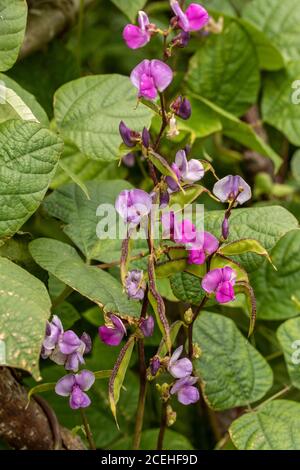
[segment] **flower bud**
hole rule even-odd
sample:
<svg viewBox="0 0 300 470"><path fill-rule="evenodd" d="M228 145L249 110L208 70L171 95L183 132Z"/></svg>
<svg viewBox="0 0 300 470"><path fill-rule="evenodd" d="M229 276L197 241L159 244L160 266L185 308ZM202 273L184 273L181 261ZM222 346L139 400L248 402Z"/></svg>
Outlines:
<svg viewBox="0 0 300 470"><path fill-rule="evenodd" d="M170 196L167 190L165 191L161 191L160 194L160 208L162 209L168 206L170 198Z"/></svg>
<svg viewBox="0 0 300 470"><path fill-rule="evenodd" d="M193 343L193 359L197 359L201 357L202 353L202 351L200 347L197 343Z"/></svg>
<svg viewBox="0 0 300 470"><path fill-rule="evenodd" d="M172 44L173 46L182 48L187 46L189 42L190 38L190 36L189 32L182 31L177 35L176 35L172 41Z"/></svg>
<svg viewBox="0 0 300 470"><path fill-rule="evenodd" d="M227 217L225 215L225 217L222 224L222 235L224 240L228 240L227 239L229 235L229 221Z"/></svg>
<svg viewBox="0 0 300 470"><path fill-rule="evenodd" d="M158 356L154 356L150 361L150 371L153 377L154 376L155 376L159 370L161 366L160 358Z"/></svg>
<svg viewBox="0 0 300 470"><path fill-rule="evenodd" d="M142 141L143 145L145 148L149 148L150 144L150 134L147 128L145 126L142 133Z"/></svg>
<svg viewBox="0 0 300 470"><path fill-rule="evenodd" d="M135 146L137 141L140 137L140 134L134 131L127 127L123 120L121 121L119 125L119 132L125 145L129 147L133 147Z"/></svg>
<svg viewBox="0 0 300 470"><path fill-rule="evenodd" d="M191 106L190 102L187 98L180 96L178 96L170 106L172 110L178 116L185 120L189 119L191 115L192 111L191 110Z"/></svg>
<svg viewBox="0 0 300 470"><path fill-rule="evenodd" d="M189 308L189 309L185 311L184 316L184 320L187 325L191 324L194 316L193 312L191 308Z"/></svg>
<svg viewBox="0 0 300 470"><path fill-rule="evenodd" d="M152 316L147 317L149 318L143 318L140 323L140 328L142 332L145 337L149 337L153 335L154 327L154 320Z"/></svg>
<svg viewBox="0 0 300 470"><path fill-rule="evenodd" d="M135 163L135 157L134 153L130 152L123 156L122 160L123 164L129 168L133 167Z"/></svg>
<svg viewBox="0 0 300 470"><path fill-rule="evenodd" d="M171 405L168 405L166 410L167 424L168 427L172 426L176 421L177 415L177 413L172 409Z"/></svg>

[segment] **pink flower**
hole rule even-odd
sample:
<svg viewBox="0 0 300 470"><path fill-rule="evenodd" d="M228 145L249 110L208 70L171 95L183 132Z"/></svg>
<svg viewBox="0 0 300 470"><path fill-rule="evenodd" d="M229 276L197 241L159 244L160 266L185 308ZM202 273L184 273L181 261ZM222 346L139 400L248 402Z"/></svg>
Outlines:
<svg viewBox="0 0 300 470"><path fill-rule="evenodd" d="M194 183L202 179L205 173L204 167L200 161L195 159L187 160L186 151L184 150L179 150L176 154L175 161L176 162L172 164L172 168L178 179L184 183L189 184ZM177 191L179 188L177 182L171 177L167 175L166 180L168 185L171 192Z"/></svg>
<svg viewBox="0 0 300 470"><path fill-rule="evenodd" d="M216 299L219 303L226 303L231 301L235 299L234 291L234 287L236 280L236 272L230 266L226 266L223 268L217 268L210 271L205 275L202 281L202 287L208 294L215 293Z"/></svg>
<svg viewBox="0 0 300 470"><path fill-rule="evenodd" d="M197 232L197 239L193 247L189 251L188 264L195 264L200 265L204 263L207 257L212 254L217 250L219 246L219 242L215 236L208 232Z"/></svg>
<svg viewBox="0 0 300 470"><path fill-rule="evenodd" d="M126 25L123 31L123 38L129 48L134 49L140 48L144 46L149 42L151 38L151 34L149 30L149 23L150 25L149 19L147 15L144 11L139 11L138 18L138 22L139 26L131 24Z"/></svg>
<svg viewBox="0 0 300 470"><path fill-rule="evenodd" d="M163 62L159 60L149 60L145 59L133 69L130 78L132 83L138 90L138 96L146 98L151 100L156 98L158 93L163 91L169 86L171 82L173 77L173 73L171 69L168 65Z"/></svg>
<svg viewBox="0 0 300 470"><path fill-rule="evenodd" d="M115 346L119 345L123 338L126 333L126 329L121 319L117 317L118 316L112 314L110 317L112 324L111 326L103 326L99 327L99 330L98 330L100 338L104 343L110 346Z"/></svg>
<svg viewBox="0 0 300 470"><path fill-rule="evenodd" d="M184 13L177 0L170 0L170 4L172 9L178 20L178 26L186 32L197 31L203 28L209 21L209 17L208 13L205 8L200 5L196 3L191 3L188 7Z"/></svg>

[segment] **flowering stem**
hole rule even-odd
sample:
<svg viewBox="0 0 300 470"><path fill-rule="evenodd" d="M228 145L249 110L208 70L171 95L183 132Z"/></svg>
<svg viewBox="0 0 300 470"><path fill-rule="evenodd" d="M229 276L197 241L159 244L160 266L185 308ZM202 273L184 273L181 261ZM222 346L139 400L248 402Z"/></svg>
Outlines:
<svg viewBox="0 0 300 470"><path fill-rule="evenodd" d="M163 401L162 405L161 418L160 429L157 442L157 450L163 450L163 445L164 437L167 425L167 406L168 402L167 401Z"/></svg>
<svg viewBox="0 0 300 470"><path fill-rule="evenodd" d="M80 408L80 411L83 424L85 431L86 436L91 450L96 450L96 446L93 437L88 421L87 417L83 408Z"/></svg>
<svg viewBox="0 0 300 470"><path fill-rule="evenodd" d="M158 151L157 150L160 144L161 139L163 135L168 124L168 121L166 111L164 94L162 93L159 94L160 98L161 108L162 122L161 127L154 146L154 151Z"/></svg>
<svg viewBox="0 0 300 470"><path fill-rule="evenodd" d="M191 322L188 327L188 346L189 352L188 350L189 359L192 360L193 354L193 326L195 321L203 308L208 300L208 296L204 296L200 304L194 313L193 318Z"/></svg>
<svg viewBox="0 0 300 470"><path fill-rule="evenodd" d="M139 397L136 416L134 436L133 443L133 450L139 450L142 432L145 405L147 384L146 371L147 371L146 366L145 357L144 342L143 338L138 340L139 373L140 383ZM141 311L140 318L145 318L147 311L149 302L148 299L148 287L147 285L145 292L143 303Z"/></svg>

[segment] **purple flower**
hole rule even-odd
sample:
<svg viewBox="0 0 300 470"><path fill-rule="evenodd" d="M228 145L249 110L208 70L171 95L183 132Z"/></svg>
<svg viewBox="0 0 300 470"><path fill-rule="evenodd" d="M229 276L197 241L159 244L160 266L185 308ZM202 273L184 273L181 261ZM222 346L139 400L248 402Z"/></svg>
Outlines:
<svg viewBox="0 0 300 470"><path fill-rule="evenodd" d="M212 254L217 250L219 246L219 242L215 236L208 232L197 232L196 236L196 240L193 245L189 251L188 264L195 264L200 265L204 263L207 257Z"/></svg>
<svg viewBox="0 0 300 470"><path fill-rule="evenodd" d="M83 333L80 339L72 330L68 330L63 334L61 338L58 346L60 351L64 357L65 361L64 360L65 370L71 370L75 372L79 369L79 366L85 362L83 356L83 355L88 353L91 349L91 339L87 333ZM56 361L54 361L54 362L61 363Z"/></svg>
<svg viewBox="0 0 300 470"><path fill-rule="evenodd" d="M144 127L142 133L142 141L143 145L145 148L149 148L151 139L149 131L146 127Z"/></svg>
<svg viewBox="0 0 300 470"><path fill-rule="evenodd" d="M122 161L124 165L130 168L134 166L135 162L135 154L131 152L130 152L123 156Z"/></svg>
<svg viewBox="0 0 300 470"><path fill-rule="evenodd" d="M197 233L196 228L193 223L189 219L185 219L180 222L175 218L175 214L171 211L172 212L165 212L161 217L163 229L163 238L168 238L176 243L183 244L187 244L195 242Z"/></svg>
<svg viewBox="0 0 300 470"><path fill-rule="evenodd" d="M152 376L155 376L159 370L161 365L160 358L158 356L154 356L150 361L150 371Z"/></svg>
<svg viewBox="0 0 300 470"><path fill-rule="evenodd" d="M58 316L54 315L51 322L47 321L46 328L45 337L42 345L41 358L45 359L51 356L57 346L60 339L64 332L64 330L61 321Z"/></svg>
<svg viewBox="0 0 300 470"><path fill-rule="evenodd" d="M55 387L55 391L58 395L63 396L70 396L69 404L72 409L84 408L88 407L91 403L91 401L87 394L84 392L90 389L93 384L95 380L94 374L90 371L86 370L82 370L79 374L69 374L61 378L57 383Z"/></svg>
<svg viewBox="0 0 300 470"><path fill-rule="evenodd" d="M125 283L125 289L127 294L129 298L136 300L141 300L144 298L145 288L145 284L143 278L143 271L139 270L133 270L128 272Z"/></svg>
<svg viewBox="0 0 300 470"><path fill-rule="evenodd" d="M235 200L238 204L243 204L251 198L251 189L249 185L245 182L243 178L237 175L236 176L228 175L220 180L214 185L213 192L216 197L222 202L230 201Z"/></svg>
<svg viewBox="0 0 300 470"><path fill-rule="evenodd" d="M120 121L119 128L119 132L125 145L128 147L134 147L139 139L141 137L139 133L127 127L124 121Z"/></svg>
<svg viewBox="0 0 300 470"><path fill-rule="evenodd" d="M153 335L154 327L154 318L151 316L149 316L149 317L145 319L143 318L140 323L140 328L142 332L145 337L149 337Z"/></svg>
<svg viewBox="0 0 300 470"><path fill-rule="evenodd" d="M180 33L173 38L172 43L173 45L178 47L182 47L182 48L187 46L189 42L190 38L190 32L180 31Z"/></svg>
<svg viewBox="0 0 300 470"><path fill-rule="evenodd" d="M199 400L200 397L198 389L194 385L198 380L196 377L188 376L180 379L175 382L170 391L171 394L177 394L178 401L183 405L187 405L195 403Z"/></svg>
<svg viewBox="0 0 300 470"><path fill-rule="evenodd" d="M226 303L231 301L235 299L234 291L234 287L236 280L236 272L230 266L226 266L223 268L217 268L210 271L205 275L202 281L202 287L208 294L215 293L216 299L219 303Z"/></svg>
<svg viewBox="0 0 300 470"><path fill-rule="evenodd" d="M127 224L128 223L135 225L138 225L141 221L144 216L148 215L151 210L152 200L149 194L142 190L138 189L131 190L123 190L119 195L116 200L115 207L117 211Z"/></svg>
<svg viewBox="0 0 300 470"><path fill-rule="evenodd" d="M110 319L113 325L105 326L100 326L98 330L100 338L104 343L110 346L118 346L127 332L122 320L115 315L111 314Z"/></svg>
<svg viewBox="0 0 300 470"><path fill-rule="evenodd" d="M202 179L205 173L204 167L201 162L195 159L187 160L186 154L185 150L181 150L177 152L175 159L175 163L172 164L172 168L178 179L185 183L193 183ZM171 191L172 192L178 190L178 184L174 181L172 177L167 176L166 181Z"/></svg>
<svg viewBox="0 0 300 470"><path fill-rule="evenodd" d="M188 7L184 13L179 4L177 0L170 0L171 7L176 16L178 20L178 24L180 28L187 32L192 31L197 31L204 27L209 21L209 16L206 10L200 5L195 3L191 3Z"/></svg>
<svg viewBox="0 0 300 470"><path fill-rule="evenodd" d="M164 91L168 87L171 82L173 77L173 73L171 69L168 65L163 62L159 60L149 60L145 59L133 69L130 78L132 83L138 90L138 96L146 98L151 100L156 98L158 93Z"/></svg>
<svg viewBox="0 0 300 470"><path fill-rule="evenodd" d="M146 45L150 41L151 37L151 32L149 31L149 27L150 23L147 14L143 11L139 11L138 18L138 22L139 26L131 24L126 25L123 31L123 38L129 48L134 49L140 48Z"/></svg>
<svg viewBox="0 0 300 470"><path fill-rule="evenodd" d="M168 370L171 375L175 378L183 378L189 376L192 372L193 368L192 363L188 358L183 358L179 359L180 355L181 355L183 350L183 346L180 346L175 350L170 359L168 365Z"/></svg>
<svg viewBox="0 0 300 470"><path fill-rule="evenodd" d="M173 112L178 116L185 120L189 119L192 113L190 101L186 98L181 96L178 96L170 106Z"/></svg>

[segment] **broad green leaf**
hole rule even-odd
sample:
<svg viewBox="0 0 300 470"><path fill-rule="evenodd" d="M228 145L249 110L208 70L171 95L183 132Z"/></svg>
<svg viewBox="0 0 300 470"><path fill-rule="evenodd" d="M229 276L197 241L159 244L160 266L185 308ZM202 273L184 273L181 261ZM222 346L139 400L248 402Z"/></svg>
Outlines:
<svg viewBox="0 0 300 470"><path fill-rule="evenodd" d="M170 337L172 346L173 346L175 342L179 332L181 328L184 324L181 320L177 320L177 321L173 323L170 327ZM168 353L168 349L166 343L164 339L162 339L157 352L157 355L161 357L161 358L165 357Z"/></svg>
<svg viewBox="0 0 300 470"><path fill-rule="evenodd" d="M256 100L260 84L259 67L256 51L247 32L237 22L231 22L225 29L222 34L211 35L205 43L193 57L190 62L189 70L187 78L187 85L193 92L206 98L220 107L237 116L241 116Z"/></svg>
<svg viewBox="0 0 300 470"><path fill-rule="evenodd" d="M52 309L52 313L58 315L61 320L64 327L64 331L69 329L73 326L75 322L79 320L81 317L77 310L76 309L71 303L64 301L56 307Z"/></svg>
<svg viewBox="0 0 300 470"><path fill-rule="evenodd" d="M187 264L187 257L183 258L185 259L179 259L167 261L158 264L156 267L155 271L157 278L162 278L169 277L179 272L183 272L188 265Z"/></svg>
<svg viewBox="0 0 300 470"><path fill-rule="evenodd" d="M243 12L243 17L253 24L257 28L264 32L269 38L279 49L283 54L287 60L296 60L300 59L299 31L300 15L300 4L298 0L285 0L283 3L282 0L255 0L247 6Z"/></svg>
<svg viewBox="0 0 300 470"><path fill-rule="evenodd" d="M119 315L124 318L138 317L140 308L138 303L127 299L126 295L122 291L122 287L120 283L108 273L96 267L89 266L82 260L73 247L59 241L50 239L40 238L30 243L30 252L37 263L67 285L103 308L104 312L111 312Z"/></svg>
<svg viewBox="0 0 300 470"><path fill-rule="evenodd" d="M278 242L271 252L271 256L274 263L277 268L276 272L270 264L266 262L255 272L251 276L251 284L254 290L257 301L258 318L269 320L281 320L296 316L299 312L299 308L293 299L300 299L300 253L299 249L300 243L300 230L293 230L282 237Z"/></svg>
<svg viewBox="0 0 300 470"><path fill-rule="evenodd" d="M228 242L232 242L244 238L252 238L257 240L269 253L279 239L286 233L298 227L298 223L294 216L285 209L279 206L267 206L265 207L259 207L236 209L232 212L230 219L230 232ZM205 222L204 226L205 230L212 232L216 237L220 236L221 226L224 215L224 211L208 211L205 216ZM255 270L263 261L261 257L251 253L248 253L235 258L249 272ZM276 262L271 254L272 260L276 266ZM273 266L269 267L274 271Z"/></svg>
<svg viewBox="0 0 300 470"><path fill-rule="evenodd" d="M38 120L27 105L24 102L13 90L0 83L0 93L1 101L4 101L0 108L0 121L3 122L9 119L20 119L26 121L40 122Z"/></svg>
<svg viewBox="0 0 300 470"><path fill-rule="evenodd" d="M193 202L204 193L212 194L210 192L210 191L203 186L194 184L195 185L190 185L186 187L184 187L184 193L183 191L179 191L175 192L170 195L170 206L175 205L179 205L183 208L192 203Z"/></svg>
<svg viewBox="0 0 300 470"><path fill-rule="evenodd" d="M20 47L24 37L27 15L27 6L25 0L0 0L0 71L5 71L11 68L17 59Z"/></svg>
<svg viewBox="0 0 300 470"><path fill-rule="evenodd" d="M69 169L68 165L66 165L64 161L60 160L59 162L59 166L74 183L82 190L85 195L87 199L90 199L89 195L88 190L84 182L74 173Z"/></svg>
<svg viewBox="0 0 300 470"><path fill-rule="evenodd" d="M288 320L281 325L280 326L277 331L277 337L280 343L284 353L285 361L287 365L288 370L293 386L300 389L300 317Z"/></svg>
<svg viewBox="0 0 300 470"><path fill-rule="evenodd" d="M48 130L40 127L37 123L25 121L11 120L0 124L0 174L2 183L0 190L0 237L7 237L13 235L36 210L44 197L56 168L60 153L62 149L62 142L57 136Z"/></svg>
<svg viewBox="0 0 300 470"><path fill-rule="evenodd" d="M95 75L77 79L64 85L56 92L54 102L55 118L58 126L64 137L74 143L82 153L97 160L110 161L119 159L119 147L122 141L119 132L119 123L123 119L127 126L140 132L144 126L148 127L153 113L141 103L136 109L137 101L136 91L128 78L120 75Z"/></svg>
<svg viewBox="0 0 300 470"><path fill-rule="evenodd" d="M118 226L117 223L119 219L114 209L115 200L120 192L125 189L130 189L131 185L125 181L118 180L114 181L91 181L86 183L87 191L89 195L89 200L78 186L74 184L70 184L60 187L45 199L44 205L48 213L52 216L61 219L65 224L64 231L82 252L87 259L97 259L102 261L106 261L106 257L111 255L110 247L114 246L118 251L116 259L120 259L122 240L118 240L117 231ZM97 210L103 204L109 205L114 219L110 219L109 230L116 230L112 235L113 240L107 239L100 240L97 235L97 226L106 214L106 209L105 213L97 215Z"/></svg>
<svg viewBox="0 0 300 470"><path fill-rule="evenodd" d="M259 408L259 411L252 411L235 420L231 425L229 430L230 436L235 446L240 450L300 450L300 404L289 400L274 400Z"/></svg>
<svg viewBox="0 0 300 470"><path fill-rule="evenodd" d="M285 64L284 59L279 49L269 37L265 33L258 29L255 25L244 19L239 19L239 22L249 34L253 43L254 43L256 50L258 56L260 69L265 70L273 71L278 70L283 68Z"/></svg>
<svg viewBox="0 0 300 470"><path fill-rule="evenodd" d="M186 303L190 303L194 305L198 305L201 301L204 295L204 292L201 288L201 282L199 278L193 275L188 273L182 272L173 275L170 279L172 289L175 296L181 301Z"/></svg>
<svg viewBox="0 0 300 470"><path fill-rule="evenodd" d="M263 256L272 264L270 257L267 251L257 240L248 238L249 239L241 239L227 244L222 246L218 251L222 254L226 256L239 255L246 253L254 253L258 255Z"/></svg>
<svg viewBox="0 0 300 470"><path fill-rule="evenodd" d="M235 16L236 14L235 8L232 4L232 0L201 0L201 4L207 8L207 9L217 11L215 12L222 13L228 15ZM195 3L194 0L188 0L187 4L191 3Z"/></svg>
<svg viewBox="0 0 300 470"><path fill-rule="evenodd" d="M192 110L192 114L189 120L184 120L178 119L177 125L180 130L184 130L190 133L192 142L193 142L198 138L203 138L208 136L214 133L222 130L222 125L220 120L217 114L203 103L198 100L189 97L191 104Z"/></svg>
<svg viewBox="0 0 300 470"><path fill-rule="evenodd" d="M117 405L120 397L120 393L130 361L135 342L134 336L131 336L127 342L121 350L116 363L111 374L109 382L109 397L110 407L117 424Z"/></svg>
<svg viewBox="0 0 300 470"><path fill-rule="evenodd" d="M111 0L125 15L126 16L133 22L135 22L136 16L139 10L142 10L145 5L147 0Z"/></svg>
<svg viewBox="0 0 300 470"><path fill-rule="evenodd" d="M300 83L297 82L300 76L300 58L298 62L289 62L284 71L268 74L264 82L262 106L262 112L263 120L276 128L280 131L295 145L300 146L300 118L299 93Z"/></svg>
<svg viewBox="0 0 300 470"><path fill-rule="evenodd" d="M199 316L194 325L193 334L193 340L200 345L202 353L199 359L194 361L196 373L200 378L204 397L210 407L217 410L222 410L250 404L262 398L272 386L273 376L271 368L262 356L255 349L240 332L232 320L223 316L209 312L204 312Z"/></svg>
<svg viewBox="0 0 300 470"><path fill-rule="evenodd" d="M300 182L300 149L298 149L293 155L292 159L291 160L291 166L292 174L296 181L299 182Z"/></svg>
<svg viewBox="0 0 300 470"><path fill-rule="evenodd" d="M0 258L0 332L1 343L4 344L4 350L1 356L1 365L23 369L31 373L36 380L40 379L39 366L39 359L42 342L44 338L45 332L46 321L50 315L51 302L46 289L42 282L37 279L29 273L12 262L5 258Z"/></svg>
<svg viewBox="0 0 300 470"><path fill-rule="evenodd" d="M165 433L163 445L163 450L193 450L193 446L185 436L179 433L169 429L167 429ZM142 434L141 441L140 450L155 450L157 447L157 440L159 433L159 429L146 429ZM120 439L111 446L110 447L111 450L132 450L133 440L133 436L127 436L121 439Z"/></svg>
<svg viewBox="0 0 300 470"><path fill-rule="evenodd" d="M271 159L274 165L276 171L280 168L282 161L279 155L256 134L252 127L237 118L237 117L203 97L197 95L194 97L214 111L219 118L222 125L223 134L241 144L247 148L251 149Z"/></svg>
<svg viewBox="0 0 300 470"><path fill-rule="evenodd" d="M2 73L0 73L0 88L1 85L10 89L22 100L26 107L30 109L34 116L40 123L46 127L50 124L46 113L33 95L23 88L15 81L13 79ZM13 102L12 105L3 102L4 95L0 93L0 121L11 119L19 119L22 117L13 110Z"/></svg>
<svg viewBox="0 0 300 470"><path fill-rule="evenodd" d="M73 182L74 176L70 177L70 172L83 182L90 180L109 180L125 178L126 174L126 169L123 167L119 167L117 162L112 162L110 163L92 160L87 157L78 150L75 145L65 141L64 149L60 161L60 167L58 167L55 175L51 182L50 188L55 189L65 184ZM63 170L63 166L67 167L69 173Z"/></svg>

